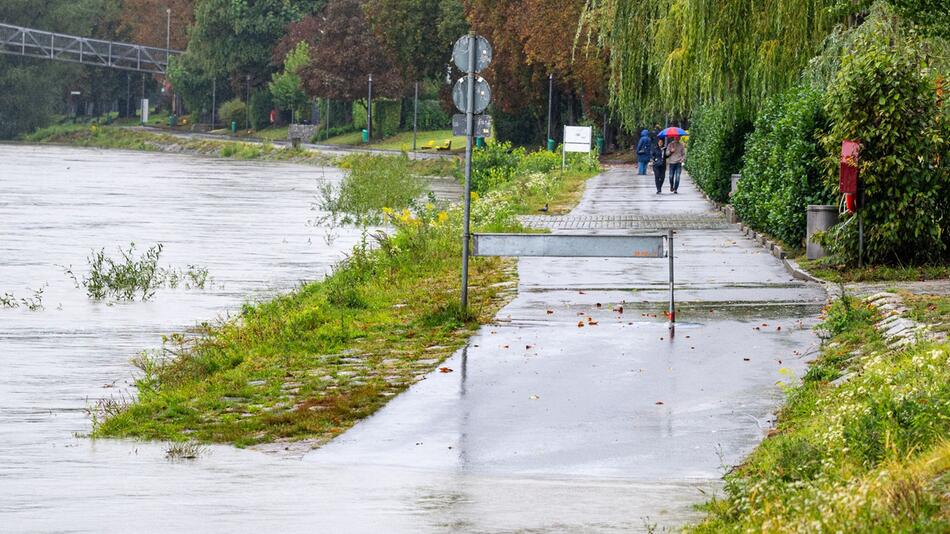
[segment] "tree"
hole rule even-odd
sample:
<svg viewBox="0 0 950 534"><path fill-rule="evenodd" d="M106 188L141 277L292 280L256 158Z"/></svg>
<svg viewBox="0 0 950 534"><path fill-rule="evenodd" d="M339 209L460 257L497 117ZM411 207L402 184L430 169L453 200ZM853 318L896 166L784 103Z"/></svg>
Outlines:
<svg viewBox="0 0 950 534"><path fill-rule="evenodd" d="M171 20L170 29L170 48L177 50L184 50L188 43L188 31L194 22L195 0L122 0L121 24L133 43L162 48L166 47L166 9L170 9Z"/></svg>
<svg viewBox="0 0 950 534"><path fill-rule="evenodd" d="M488 39L494 48L494 61L484 74L492 85L495 110L499 117L496 128L502 137L521 143L535 142L541 138L547 118L548 75L553 73L556 79L554 98L554 119L556 124L564 107L570 115L570 122L578 121L582 105L589 112L592 104L603 100L606 86L606 72L601 51L585 46L575 53L572 37L576 32L585 1L522 0L516 1L484 0L468 0L467 16L474 30ZM556 127L554 137L561 128Z"/></svg>
<svg viewBox="0 0 950 534"><path fill-rule="evenodd" d="M284 61L284 70L280 74L275 73L268 87L273 97L274 104L279 108L285 110L291 110L294 114L294 120L297 120L297 114L307 103L307 97L303 89L301 79L298 73L309 61L310 47L306 41L301 41L286 57Z"/></svg>
<svg viewBox="0 0 950 534"><path fill-rule="evenodd" d="M365 7L367 17L380 44L384 46L403 76L404 81L410 82L441 77L449 60L451 46L457 38L466 33L468 28L461 3L457 0L369 0Z"/></svg>
<svg viewBox="0 0 950 534"><path fill-rule="evenodd" d="M704 0L591 0L583 16L593 33L581 36L585 40L594 38L610 55L611 105L629 127L671 112L685 117L696 106L733 99L741 114L750 114L771 95L783 91L797 82L801 69L814 55L835 24L844 22L851 13L846 10L835 10L839 0L726 0L715 2Z"/></svg>
<svg viewBox="0 0 950 534"><path fill-rule="evenodd" d="M64 110L68 97L68 87L79 89L86 95L110 82L113 88L118 77L124 80L126 76L97 67L85 67L41 59L0 56L0 138L8 138L49 124L52 114ZM35 0L4 0L0 5L0 19L6 23L76 35L92 35L107 38L114 27L115 0L46 0L40 10Z"/></svg>
<svg viewBox="0 0 950 534"><path fill-rule="evenodd" d="M379 96L399 97L403 88L401 76L372 32L359 0L331 0L321 14L307 17L298 23L291 24L287 35L275 49L275 53L289 50L302 40L310 45L310 62L298 72L309 95L338 100L355 101L366 97L368 77L372 74L374 83L374 93Z"/></svg>
<svg viewBox="0 0 950 534"><path fill-rule="evenodd" d="M250 75L257 84L270 77L275 65L271 60L275 43L284 35L287 24L315 11L323 5L323 0L300 0L292 2L287 0L197 0L195 7L195 23L188 46L188 54L194 54L210 73L216 75L229 74L236 85L240 85L246 75Z"/></svg>
<svg viewBox="0 0 950 534"><path fill-rule="evenodd" d="M897 9L902 16L923 28L926 32L946 38L950 38L950 4L945 0L889 0Z"/></svg>

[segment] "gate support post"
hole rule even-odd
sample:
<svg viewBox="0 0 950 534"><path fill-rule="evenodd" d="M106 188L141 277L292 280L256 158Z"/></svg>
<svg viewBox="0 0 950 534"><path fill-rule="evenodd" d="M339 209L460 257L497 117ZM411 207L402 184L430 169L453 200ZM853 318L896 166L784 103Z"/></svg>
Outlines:
<svg viewBox="0 0 950 534"><path fill-rule="evenodd" d="M667 238L667 252L669 260L669 313L669 327L672 331L675 325L675 308L674 285L674 263L673 240L673 230L669 228Z"/></svg>

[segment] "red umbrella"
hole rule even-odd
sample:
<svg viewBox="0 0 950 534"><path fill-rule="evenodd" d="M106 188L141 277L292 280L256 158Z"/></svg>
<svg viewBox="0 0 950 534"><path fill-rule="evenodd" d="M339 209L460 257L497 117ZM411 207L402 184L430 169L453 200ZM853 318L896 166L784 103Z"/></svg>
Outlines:
<svg viewBox="0 0 950 534"><path fill-rule="evenodd" d="M686 131L680 128L676 127L668 127L660 132L657 136L661 138L670 137L679 137L687 135Z"/></svg>

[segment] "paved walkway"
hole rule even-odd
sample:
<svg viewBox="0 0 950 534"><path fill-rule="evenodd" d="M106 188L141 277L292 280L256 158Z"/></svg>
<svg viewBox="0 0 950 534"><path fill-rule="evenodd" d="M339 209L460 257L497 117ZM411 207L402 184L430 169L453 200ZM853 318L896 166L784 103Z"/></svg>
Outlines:
<svg viewBox="0 0 950 534"><path fill-rule="evenodd" d="M666 298L667 269L666 260L525 258L519 262L519 296L498 314L497 323L481 329L466 348L444 364L455 372L432 374L376 414L303 461L325 466L370 465L387 480L395 472L430 473L407 478L406 495L432 506L420 512L414 525L423 530L566 532L624 532L648 530L648 525L675 526L698 517L692 507L718 488L724 465L736 464L762 439L782 398L776 383L803 372L805 358L817 345L810 328L826 296L820 286L792 280L779 262L725 224L684 175L679 195L656 195L651 177L636 177L629 167L613 168L590 181L583 200L568 218L531 218L532 224L547 222L559 233L621 233L653 226L660 230L678 227L675 250L680 323L672 336L662 315Z"/></svg>

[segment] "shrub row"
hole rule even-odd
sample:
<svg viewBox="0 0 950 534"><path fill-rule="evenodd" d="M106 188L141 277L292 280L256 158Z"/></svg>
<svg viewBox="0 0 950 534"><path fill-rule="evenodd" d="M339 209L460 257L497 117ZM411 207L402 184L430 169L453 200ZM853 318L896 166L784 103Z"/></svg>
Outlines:
<svg viewBox="0 0 950 534"><path fill-rule="evenodd" d="M499 189L518 176L540 173L548 173L560 168L563 162L560 149L553 152L543 151L527 152L524 147L513 148L509 142L491 143L473 153L472 191L483 193L491 189ZM589 172L599 170L599 161L595 150L587 154L579 153L568 154L567 163L568 170Z"/></svg>
<svg viewBox="0 0 950 534"><path fill-rule="evenodd" d="M773 98L758 112L754 130L743 145L744 122L722 104L705 107L693 116L687 166L691 174L710 197L721 202L728 198L729 175L739 168L738 151L744 149L742 176L733 202L740 217L754 228L771 234L791 245L803 244L808 203L837 203L841 141L854 140L862 143L859 171L864 205L859 209L865 231L865 260L879 264L912 264L939 263L950 256L950 140L950 118L941 97L947 85L930 57L927 46L892 17L878 17L864 24L876 26L858 37L840 57L840 64L827 87L800 87ZM844 213L840 224L819 238L838 264L856 264L858 252L857 217ZM903 35L902 39L882 39L880 35Z"/></svg>
<svg viewBox="0 0 950 534"><path fill-rule="evenodd" d="M827 124L820 93L811 88L797 88L769 100L757 117L755 127L746 144L742 178L731 201L742 220L753 227L767 232L788 244L798 247L805 238L807 205L834 203L834 197L823 177L822 154L817 141Z"/></svg>

